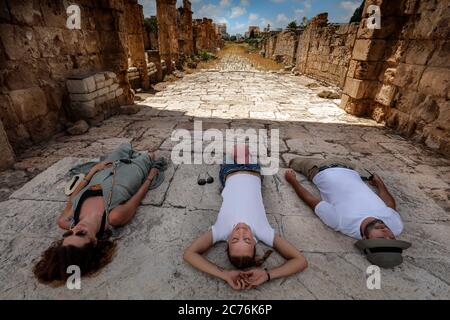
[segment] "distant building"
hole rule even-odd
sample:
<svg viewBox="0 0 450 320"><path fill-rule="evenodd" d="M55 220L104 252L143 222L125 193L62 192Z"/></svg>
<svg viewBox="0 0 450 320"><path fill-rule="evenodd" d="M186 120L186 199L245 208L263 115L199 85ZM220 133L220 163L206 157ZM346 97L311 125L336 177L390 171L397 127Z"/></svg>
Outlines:
<svg viewBox="0 0 450 320"><path fill-rule="evenodd" d="M217 33L221 35L223 39L227 39L229 38L229 34L227 32L227 24L225 23L219 23L217 24L216 25Z"/></svg>
<svg viewBox="0 0 450 320"><path fill-rule="evenodd" d="M251 36L252 34L253 33L255 37L258 37L260 35L261 31L259 26L249 26L248 32L245 33L245 37L247 38Z"/></svg>

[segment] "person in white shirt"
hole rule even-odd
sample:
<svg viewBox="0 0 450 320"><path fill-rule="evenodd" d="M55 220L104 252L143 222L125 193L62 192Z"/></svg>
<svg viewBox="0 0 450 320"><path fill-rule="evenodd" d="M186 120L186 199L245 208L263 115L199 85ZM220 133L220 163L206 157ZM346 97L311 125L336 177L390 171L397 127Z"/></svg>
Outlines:
<svg viewBox="0 0 450 320"><path fill-rule="evenodd" d="M184 260L201 271L224 280L234 289L238 290L254 288L271 279L285 277L304 270L307 266L307 261L296 248L276 234L268 221L263 202L261 190L261 178L259 164L251 163L248 146L235 146L231 161L227 160L225 165L221 166L220 178L224 187L222 194L223 202L216 222L211 229L196 239L184 252ZM209 261L202 255L219 241L227 242L227 254L231 263L237 270L226 270ZM284 264L271 270L263 269L259 267L270 254L270 250L261 258L256 257L256 243L260 241L273 248L287 260Z"/></svg>
<svg viewBox="0 0 450 320"><path fill-rule="evenodd" d="M378 195L367 185L351 163L340 159L333 159L295 158L288 164L291 168L303 174L316 185L320 192L321 199L313 195L300 184L294 171L288 170L285 174L285 178L292 186L298 195L315 213L326 225L333 229L351 237L360 240L356 245L368 255L368 259L376 261L378 265L385 267L391 267L401 263L401 250L405 249L411 245L395 239L403 230L403 224L400 216L396 211L396 204L394 199L379 176L375 174L365 180L378 189ZM370 258L367 248L372 250Z"/></svg>

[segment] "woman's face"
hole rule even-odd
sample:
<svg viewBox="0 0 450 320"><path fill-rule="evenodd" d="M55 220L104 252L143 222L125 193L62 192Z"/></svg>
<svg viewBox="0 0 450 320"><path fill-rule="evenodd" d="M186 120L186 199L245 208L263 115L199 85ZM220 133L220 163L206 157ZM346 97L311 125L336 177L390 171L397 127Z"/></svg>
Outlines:
<svg viewBox="0 0 450 320"><path fill-rule="evenodd" d="M238 223L234 228L230 235L228 240L229 252L231 256L247 256L252 257L254 254L254 250L256 243L255 238L254 240L253 234L250 228L247 224L243 223Z"/></svg>
<svg viewBox="0 0 450 320"><path fill-rule="evenodd" d="M62 245L64 246L68 246L70 245L78 247L82 247L87 244L91 242L96 242L97 240L95 236L96 235L91 234L88 228L81 222L69 231L72 231L72 234L64 238Z"/></svg>

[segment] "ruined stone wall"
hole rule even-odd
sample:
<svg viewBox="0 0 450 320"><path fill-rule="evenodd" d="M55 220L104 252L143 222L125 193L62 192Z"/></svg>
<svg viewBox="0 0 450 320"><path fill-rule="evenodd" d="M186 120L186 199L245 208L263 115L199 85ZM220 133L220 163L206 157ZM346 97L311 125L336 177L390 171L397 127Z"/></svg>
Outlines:
<svg viewBox="0 0 450 320"><path fill-rule="evenodd" d="M269 32L268 37L265 42L264 48L265 46L265 52L264 57L269 58L274 58L274 55L278 38L278 37L280 34L280 32Z"/></svg>
<svg viewBox="0 0 450 320"><path fill-rule="evenodd" d="M359 30L345 87L341 107L353 114L370 116L379 121L386 120L387 124L406 136L424 142L430 147L438 150L444 154L450 155L450 105L449 101L450 71L450 23L450 3L446 1L399 1L395 3L377 0L379 1L366 1L365 13L369 4L376 4L380 6L382 14L382 28L373 30L367 28L367 13Z"/></svg>
<svg viewBox="0 0 450 320"><path fill-rule="evenodd" d="M358 24L328 24L327 19L327 13L318 15L314 18L300 37L298 44L297 57L296 61L298 71L318 79L338 86L342 88L344 86L346 73L351 59L351 55L358 28Z"/></svg>
<svg viewBox="0 0 450 320"><path fill-rule="evenodd" d="M95 1L81 0L77 2L81 9L81 30L71 30L66 27L68 15L63 1L26 0L22 1L2 0L0 15L0 117L9 141L16 151L28 145L48 138L58 131L62 130L70 113L66 80L68 76L85 74L98 71L112 71L118 75L119 83L124 90L122 102L132 102L126 74L127 70L127 23L125 13L126 5L137 6L137 1L130 0L118 1Z"/></svg>
<svg viewBox="0 0 450 320"><path fill-rule="evenodd" d="M205 50L210 52L214 52L218 47L218 41L217 37L216 28L214 27L213 20L206 18L201 19L197 19L194 21L193 30L195 50L197 52Z"/></svg>
<svg viewBox="0 0 450 320"><path fill-rule="evenodd" d="M278 34L273 55L275 59L288 65L294 65L296 60L296 54L300 33L299 31L286 30Z"/></svg>

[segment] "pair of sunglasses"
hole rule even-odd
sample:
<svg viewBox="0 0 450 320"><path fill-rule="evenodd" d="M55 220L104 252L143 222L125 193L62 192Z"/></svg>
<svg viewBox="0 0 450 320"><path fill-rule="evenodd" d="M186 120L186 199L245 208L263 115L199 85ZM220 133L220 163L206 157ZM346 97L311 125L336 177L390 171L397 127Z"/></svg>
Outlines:
<svg viewBox="0 0 450 320"><path fill-rule="evenodd" d="M73 230L70 230L66 232L61 236L64 238L74 235L76 236L83 237L87 235L87 231L83 230L77 231L79 232L74 233Z"/></svg>
<svg viewBox="0 0 450 320"><path fill-rule="evenodd" d="M211 174L207 173L208 177L207 179L201 178L200 179L200 174L199 174L197 182L199 185L212 184L214 182L214 178L209 175Z"/></svg>

